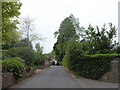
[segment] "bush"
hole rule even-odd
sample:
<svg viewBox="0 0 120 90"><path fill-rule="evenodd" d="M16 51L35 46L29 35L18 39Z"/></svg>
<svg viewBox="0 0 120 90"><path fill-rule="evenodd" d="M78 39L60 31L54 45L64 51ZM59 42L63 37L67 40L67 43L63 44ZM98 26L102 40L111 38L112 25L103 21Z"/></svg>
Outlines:
<svg viewBox="0 0 120 90"><path fill-rule="evenodd" d="M40 54L36 52L35 56L34 65L38 66L43 65L44 65L44 63L46 58L47 57L43 54L40 55Z"/></svg>
<svg viewBox="0 0 120 90"><path fill-rule="evenodd" d="M83 77L93 79L97 79L101 77L103 75L110 70L111 65L111 61L113 57L120 56L120 54L105 54L89 55L83 55L79 46L80 45L76 43L78 42L73 42L75 43L69 43L68 48L66 52L66 56L65 54L63 61L63 65L67 67L69 69L74 72L78 75Z"/></svg>
<svg viewBox="0 0 120 90"><path fill-rule="evenodd" d="M2 58L0 59L5 60L3 59L11 58L11 57L7 52L7 50L2 50Z"/></svg>
<svg viewBox="0 0 120 90"><path fill-rule="evenodd" d="M2 63L2 72L13 72L16 78L17 79L21 77L22 75L21 74L23 69L25 65L24 64L20 59L16 58L9 58L11 59L3 60Z"/></svg>
<svg viewBox="0 0 120 90"><path fill-rule="evenodd" d="M120 54L120 44L117 46L116 53Z"/></svg>
<svg viewBox="0 0 120 90"><path fill-rule="evenodd" d="M7 54L8 54L12 57L19 57L25 60L25 63L28 65L33 65L35 57L35 53L33 49L29 47L18 47L16 48L12 48L8 50Z"/></svg>
<svg viewBox="0 0 120 90"><path fill-rule="evenodd" d="M77 74L86 78L94 79L98 79L99 78L103 75L110 70L111 63L111 59L113 59L108 55L83 55L85 56L80 56L76 57L79 59L75 62L77 62L77 64L73 66L72 70L74 70ZM75 63L73 62L70 64L72 65Z"/></svg>
<svg viewBox="0 0 120 90"><path fill-rule="evenodd" d="M83 54L80 46L80 43L73 39L72 39L68 42L67 46L64 58L63 57L63 61L62 64L67 67L71 70L72 70L73 66L69 63L73 63L72 62L75 61L74 63L75 64L79 63L77 62L76 61L78 58L75 57L80 56Z"/></svg>

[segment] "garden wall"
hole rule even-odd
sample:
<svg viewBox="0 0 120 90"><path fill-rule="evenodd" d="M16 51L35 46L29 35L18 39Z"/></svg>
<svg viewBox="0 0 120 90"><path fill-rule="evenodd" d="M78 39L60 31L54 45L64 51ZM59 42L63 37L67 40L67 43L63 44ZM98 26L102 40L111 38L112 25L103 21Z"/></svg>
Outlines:
<svg viewBox="0 0 120 90"><path fill-rule="evenodd" d="M99 80L104 81L113 82L117 82L115 83L120 82L120 78L117 77L120 75L120 73L118 76L119 71L118 73L118 63L119 65L118 60L120 63L120 57L115 57L111 62L111 67L110 71L103 75Z"/></svg>
<svg viewBox="0 0 120 90"><path fill-rule="evenodd" d="M21 78L17 80L14 75L13 73L9 72L3 73L2 76L2 88L6 88L12 85L17 82L26 78L29 77L35 73L35 69L33 69L29 72L28 73L25 69L22 73L22 78Z"/></svg>
<svg viewBox="0 0 120 90"><path fill-rule="evenodd" d="M16 80L13 73L7 72L5 73L3 73L2 76L2 88L5 88L15 83Z"/></svg>

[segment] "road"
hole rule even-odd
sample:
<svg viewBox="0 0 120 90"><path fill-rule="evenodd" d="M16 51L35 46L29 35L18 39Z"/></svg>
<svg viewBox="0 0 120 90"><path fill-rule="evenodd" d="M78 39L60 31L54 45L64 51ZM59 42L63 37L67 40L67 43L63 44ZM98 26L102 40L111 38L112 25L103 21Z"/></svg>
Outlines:
<svg viewBox="0 0 120 90"><path fill-rule="evenodd" d="M62 66L51 66L50 68L42 69L44 70L40 72L35 75L33 75L33 76L22 81L10 87L11 88L81 88L80 85L80 83L79 85L73 77L72 79L72 77L68 71Z"/></svg>

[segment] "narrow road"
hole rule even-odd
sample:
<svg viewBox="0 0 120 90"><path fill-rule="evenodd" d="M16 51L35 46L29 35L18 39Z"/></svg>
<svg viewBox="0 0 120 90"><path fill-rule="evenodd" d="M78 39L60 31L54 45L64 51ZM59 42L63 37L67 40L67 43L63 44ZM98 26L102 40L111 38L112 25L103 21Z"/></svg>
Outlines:
<svg viewBox="0 0 120 90"><path fill-rule="evenodd" d="M37 73L37 74L32 76L32 77L26 79L20 82L15 85L14 85L9 88L80 88L80 85L75 81L77 80L74 80L63 66L52 66L49 68L44 69L42 72Z"/></svg>

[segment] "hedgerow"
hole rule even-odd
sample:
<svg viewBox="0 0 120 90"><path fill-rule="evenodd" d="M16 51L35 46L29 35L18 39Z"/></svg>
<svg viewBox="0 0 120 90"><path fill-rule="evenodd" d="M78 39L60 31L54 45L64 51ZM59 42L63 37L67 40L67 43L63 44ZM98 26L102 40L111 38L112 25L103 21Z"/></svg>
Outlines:
<svg viewBox="0 0 120 90"><path fill-rule="evenodd" d="M74 43L69 43L67 49L66 48L66 53L63 60L62 64L72 71L76 73L77 75L87 78L93 79L97 79L104 75L104 74L110 70L111 66L111 61L114 57L119 56L120 56L120 54L102 54L88 55L84 55L81 50L80 47L79 43L75 42L77 41L71 41Z"/></svg>

